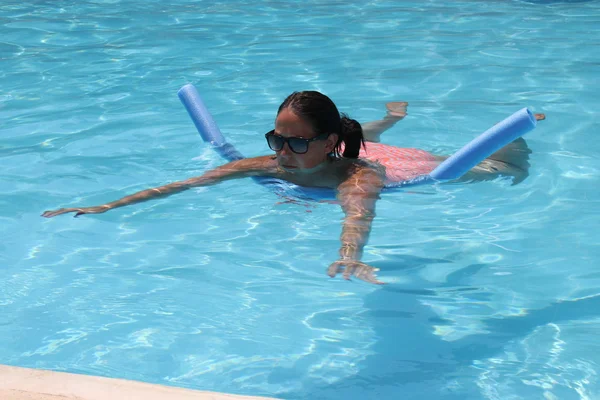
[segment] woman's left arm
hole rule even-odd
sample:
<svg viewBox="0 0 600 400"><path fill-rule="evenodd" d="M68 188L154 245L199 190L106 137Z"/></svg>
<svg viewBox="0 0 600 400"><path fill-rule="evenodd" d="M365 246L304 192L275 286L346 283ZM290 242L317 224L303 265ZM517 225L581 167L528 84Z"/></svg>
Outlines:
<svg viewBox="0 0 600 400"><path fill-rule="evenodd" d="M368 240L373 220L375 216L375 204L384 185L383 177L380 171L367 167L361 167L338 187L338 197L345 215L341 236L340 259L332 264L328 270L328 275L333 277L343 269L343 277L348 280L353 275L358 278L371 283L382 284L383 282L377 280L375 274L377 269L360 261L363 253L363 249Z"/></svg>

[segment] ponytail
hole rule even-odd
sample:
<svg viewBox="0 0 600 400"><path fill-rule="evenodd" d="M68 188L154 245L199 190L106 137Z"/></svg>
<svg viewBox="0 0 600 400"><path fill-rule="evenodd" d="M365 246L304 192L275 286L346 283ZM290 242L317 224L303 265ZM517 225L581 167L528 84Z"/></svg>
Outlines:
<svg viewBox="0 0 600 400"><path fill-rule="evenodd" d="M342 141L344 144L343 157L348 158L358 158L361 145L364 147L364 140L362 128L359 122L353 119L349 118L346 114L342 114L340 130L340 139L336 147L335 151L338 155Z"/></svg>

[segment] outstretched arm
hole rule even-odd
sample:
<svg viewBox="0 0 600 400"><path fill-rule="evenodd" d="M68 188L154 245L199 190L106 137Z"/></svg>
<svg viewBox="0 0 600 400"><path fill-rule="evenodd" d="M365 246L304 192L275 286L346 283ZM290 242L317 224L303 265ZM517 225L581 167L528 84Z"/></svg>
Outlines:
<svg viewBox="0 0 600 400"><path fill-rule="evenodd" d="M72 212L76 212L75 217L84 214L94 214L103 213L111 209L120 207L153 199L164 197L187 190L194 187L212 185L226 180L258 175L263 171L264 157L234 161L211 170L200 176L181 181L174 182L163 186L147 189L106 204L98 206L79 208L63 208L52 211L45 211L41 216L49 218L62 214Z"/></svg>
<svg viewBox="0 0 600 400"><path fill-rule="evenodd" d="M363 249L368 240L373 220L375 216L375 204L384 185L381 173L376 170L368 168L362 168L338 187L338 197L345 215L341 237L340 259L332 264L327 271L332 278L344 267L344 278L349 279L353 275L360 279L371 283L382 284L383 282L377 280L375 276L376 269L360 261L363 253Z"/></svg>

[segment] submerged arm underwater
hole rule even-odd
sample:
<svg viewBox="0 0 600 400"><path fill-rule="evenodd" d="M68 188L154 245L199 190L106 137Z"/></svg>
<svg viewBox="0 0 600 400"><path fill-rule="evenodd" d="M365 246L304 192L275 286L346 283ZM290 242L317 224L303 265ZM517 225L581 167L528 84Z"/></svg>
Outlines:
<svg viewBox="0 0 600 400"><path fill-rule="evenodd" d="M341 184L338 188L338 198L345 215L341 236L340 259L332 264L328 270L328 275L334 277L343 270L343 277L348 280L353 275L360 279L370 283L384 284L377 279L375 273L377 269L360 261L371 230L372 222L375 216L375 205L384 186L383 178L378 170L362 168Z"/></svg>
<svg viewBox="0 0 600 400"><path fill-rule="evenodd" d="M121 207L150 200L169 196L189 189L195 187L213 185L228 180L253 176L261 173L257 168L257 159L244 159L242 160L234 161L209 171L200 176L187 179L188 180L174 182L169 184L140 191L131 195L126 196L118 200L98 206L73 208L63 208L51 211L45 211L42 216L48 218L67 213L76 212L75 217L84 214L96 214L103 213L112 209Z"/></svg>
<svg viewBox="0 0 600 400"><path fill-rule="evenodd" d="M337 187L338 199L345 214L341 236L340 259L331 265L328 270L328 274L333 277L339 272L343 272L344 279L349 279L352 275L367 282L378 284L384 283L377 280L375 276L376 269L360 261L362 256L363 248L367 242L375 212L375 204L384 185L381 173L377 169L361 168ZM117 200L99 206L64 208L44 212L42 216L48 218L68 213L75 213L75 217L85 214L100 214L112 209L168 196L185 191L191 188L216 184L226 180L256 176L273 175L264 168L264 157L253 158L231 162L207 172L203 175L140 191Z"/></svg>

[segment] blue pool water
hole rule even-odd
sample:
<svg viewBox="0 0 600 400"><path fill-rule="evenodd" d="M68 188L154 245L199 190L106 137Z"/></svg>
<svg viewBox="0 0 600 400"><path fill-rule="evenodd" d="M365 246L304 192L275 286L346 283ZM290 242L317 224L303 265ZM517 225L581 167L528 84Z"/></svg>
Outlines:
<svg viewBox="0 0 600 400"><path fill-rule="evenodd" d="M600 102L598 76L600 61L600 2L487 1L428 2L262 1L7 1L0 8L0 363L122 378L191 388L293 399L435 398L440 399L591 399L600 397L600 284L599 259ZM499 120L526 106L549 117L526 137L533 152L530 178L515 187L504 181L422 188L382 196L364 260L381 269L384 287L327 278L325 268L336 259L342 214L335 204L288 204L250 180L234 181L94 216L41 218L42 211L66 206L102 204L138 190L198 175L222 162L200 139L175 92L189 81L197 86L224 133L248 157L269 152L261 134L271 129L277 106L293 90L319 89L333 98L341 110L362 122L382 117L386 101L409 100L409 116L382 136L385 143L449 154Z"/></svg>

